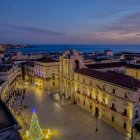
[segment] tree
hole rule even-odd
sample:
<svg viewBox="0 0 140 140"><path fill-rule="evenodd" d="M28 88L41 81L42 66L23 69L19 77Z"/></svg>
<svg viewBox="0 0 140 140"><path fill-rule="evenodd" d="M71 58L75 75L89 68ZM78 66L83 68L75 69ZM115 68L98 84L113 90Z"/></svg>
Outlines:
<svg viewBox="0 0 140 140"><path fill-rule="evenodd" d="M38 121L37 117L35 112L33 112L30 126L29 135L29 140L41 140L43 136L43 134Z"/></svg>

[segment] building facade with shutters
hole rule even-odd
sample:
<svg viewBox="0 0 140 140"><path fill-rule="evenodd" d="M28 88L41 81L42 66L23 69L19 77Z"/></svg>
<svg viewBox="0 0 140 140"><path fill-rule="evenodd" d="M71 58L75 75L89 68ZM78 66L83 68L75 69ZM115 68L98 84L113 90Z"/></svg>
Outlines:
<svg viewBox="0 0 140 140"><path fill-rule="evenodd" d="M82 57L79 52L73 51L68 51L64 53L64 54L60 59L60 94L65 97L64 98L68 99L72 99L73 101L84 109L88 111L93 115L97 116L98 118L103 120L121 132L125 134L130 137L132 136L133 126L134 126L136 122L140 120L140 82L134 78L131 77L126 75L111 73L100 71L95 70L91 68L87 68L84 64L83 58Z"/></svg>

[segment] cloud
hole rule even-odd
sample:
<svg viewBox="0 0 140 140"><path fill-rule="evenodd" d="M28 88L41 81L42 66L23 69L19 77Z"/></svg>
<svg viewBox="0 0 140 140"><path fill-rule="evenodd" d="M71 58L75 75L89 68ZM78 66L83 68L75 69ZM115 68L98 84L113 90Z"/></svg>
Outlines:
<svg viewBox="0 0 140 140"><path fill-rule="evenodd" d="M123 18L120 18L120 20L118 22L114 23L111 25L105 28L109 31L113 31L118 32L122 35L122 34L133 33L140 34L140 12L135 12L137 13L134 13Z"/></svg>
<svg viewBox="0 0 140 140"><path fill-rule="evenodd" d="M140 37L140 33L139 33L137 34L136 35L136 36Z"/></svg>
<svg viewBox="0 0 140 140"><path fill-rule="evenodd" d="M7 31L13 33L11 32L22 33L27 34L25 33L32 34L37 34L42 35L45 36L43 35L50 36L54 36L67 35L64 33L55 31L44 29L34 27L22 26L14 25L4 24L0 23L0 31L7 32Z"/></svg>
<svg viewBox="0 0 140 140"><path fill-rule="evenodd" d="M55 41L63 40L61 39L67 36L67 34L66 33L50 30L44 29L33 27L24 26L12 25L0 23L0 42L5 43L28 43L26 44L31 43L46 43L48 42L53 43L53 39Z"/></svg>
<svg viewBox="0 0 140 140"><path fill-rule="evenodd" d="M130 14L130 13L113 21L110 21L110 23L99 25L101 26L95 25L97 26L93 25L87 27L87 31L86 29L85 32L73 32L71 35L69 32L69 34L62 32L55 31L51 30L38 28L34 27L23 26L4 24L0 23L0 41L8 42L29 43L36 43L40 44L49 43L87 43L97 43L118 44L122 43L129 44L127 43L135 44L139 44L140 42L140 11L138 11ZM107 14L111 16L111 12ZM82 26L81 29L82 31Z"/></svg>
<svg viewBox="0 0 140 140"><path fill-rule="evenodd" d="M123 16L128 14L128 16L131 12L132 13L139 11L140 7L139 5L132 5L134 6L125 7L125 8L121 6L118 8L119 7L115 7L104 9L100 11L97 12L99 13L94 14L94 13L90 16L91 18L99 20L108 18L117 17Z"/></svg>

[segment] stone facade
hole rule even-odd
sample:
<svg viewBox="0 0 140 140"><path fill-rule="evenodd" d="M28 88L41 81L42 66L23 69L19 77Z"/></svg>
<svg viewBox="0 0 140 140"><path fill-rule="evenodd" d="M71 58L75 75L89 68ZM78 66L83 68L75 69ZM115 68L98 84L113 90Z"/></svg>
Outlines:
<svg viewBox="0 0 140 140"><path fill-rule="evenodd" d="M4 80L5 81L3 85L2 83L1 92L0 90L1 95L1 99L4 101L11 95L13 91L17 88L19 82L20 83L22 80L22 71L20 67L12 65L10 66L4 65L1 67L6 67L4 68L8 67L7 71L0 71L0 79Z"/></svg>
<svg viewBox="0 0 140 140"><path fill-rule="evenodd" d="M78 70L82 68L83 68L87 69L87 73L88 73L88 69L84 64L83 58L82 57L78 52L74 51L68 51L61 57L60 58L60 94L67 98L65 99L70 98L79 105L83 108L92 113L92 115L95 115L99 118L103 120L121 132L125 134L130 137L132 136L132 128L137 121L140 120L140 89L138 88L133 89L132 87L128 87L123 84L122 85L118 85L110 82L89 76L88 77L86 73L82 74L79 74ZM126 77L130 79L131 81L131 77Z"/></svg>
<svg viewBox="0 0 140 140"><path fill-rule="evenodd" d="M51 92L51 93L55 92L59 92L59 62L47 62L35 61L34 64L25 65L24 69L25 73L25 80L28 82L30 82L39 88L44 90L49 93Z"/></svg>
<svg viewBox="0 0 140 140"><path fill-rule="evenodd" d="M61 97L65 99L71 99L75 103L88 111L93 115L97 116L98 118L103 120L121 132L130 137L132 136L132 129L136 122L140 120L140 83L137 79L132 79L132 77L125 75L127 76L121 74L114 77L108 77L107 72L105 71L99 71L95 70L91 74L91 68L87 68L84 63L84 59L80 53L76 51L66 51L60 58L60 62L36 62L31 66L25 66L25 75L27 79L35 84L40 88L42 88L47 91L52 93L57 91L60 92ZM87 72L81 73L81 72L83 68ZM99 73L97 78L96 73ZM115 75L114 73L110 75ZM55 82L55 85L52 83ZM123 70L124 72L124 65ZM134 81L134 86L133 84Z"/></svg>

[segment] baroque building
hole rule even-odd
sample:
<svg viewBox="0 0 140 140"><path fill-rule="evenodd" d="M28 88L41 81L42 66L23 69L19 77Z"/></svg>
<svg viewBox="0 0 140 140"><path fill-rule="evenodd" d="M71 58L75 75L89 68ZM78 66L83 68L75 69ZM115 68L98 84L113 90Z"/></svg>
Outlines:
<svg viewBox="0 0 140 140"><path fill-rule="evenodd" d="M24 76L26 81L31 83L35 85L37 87L44 90L45 91L49 93L52 92L50 93L58 92L59 90L59 69L60 65L58 61L54 61L53 59L47 58L42 58L40 59L39 59L33 62L28 63L24 65Z"/></svg>
<svg viewBox="0 0 140 140"><path fill-rule="evenodd" d="M92 68L94 64L86 66L82 57L79 52L75 51L68 51L63 54L60 58L60 94L66 98L71 99L75 102L80 106L90 112L94 115L103 120L121 132L125 134L130 137L132 136L132 129L137 121L140 120L140 81L130 76L121 74L113 73L109 73L108 71L100 70ZM117 63L118 65L117 69L123 71L124 71L124 65Z"/></svg>
<svg viewBox="0 0 140 140"><path fill-rule="evenodd" d="M17 88L19 82L20 83L22 80L22 71L20 67L10 64L0 64L0 81L2 81L0 85L0 87L1 99L5 102L11 95L16 88Z"/></svg>
<svg viewBox="0 0 140 140"><path fill-rule="evenodd" d="M135 76L129 74L128 69L128 65L123 62L118 62L102 64L85 64L83 56L78 52L73 50L71 51L66 51L60 58L59 63L51 59L46 59L42 58L33 62L35 63L25 64L24 70L25 79L29 82L33 83L38 87L43 89L49 93L54 93L59 92L62 99L69 99L86 110L90 112L98 118L103 120L121 132L130 137L132 136L133 132L133 128L136 122L140 121L140 81L137 80Z"/></svg>

